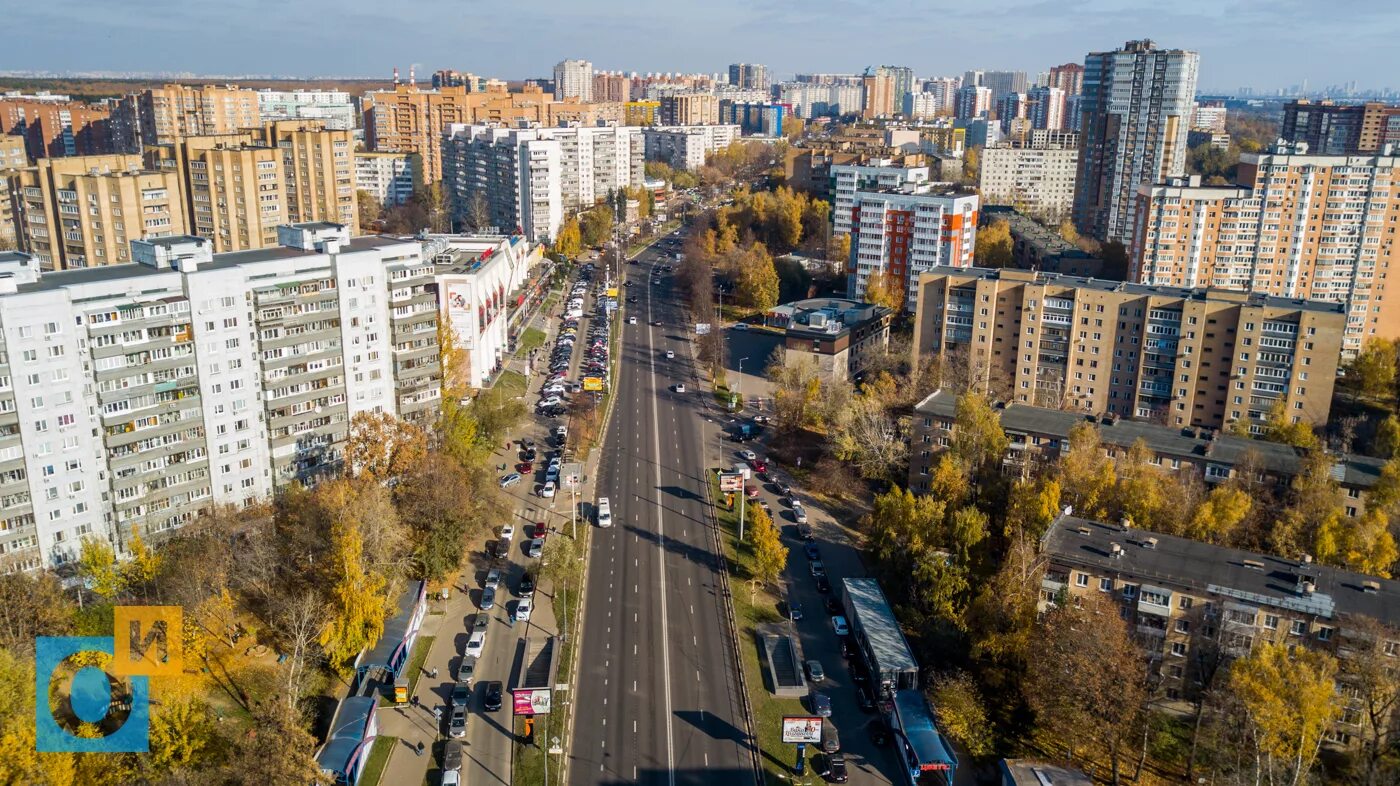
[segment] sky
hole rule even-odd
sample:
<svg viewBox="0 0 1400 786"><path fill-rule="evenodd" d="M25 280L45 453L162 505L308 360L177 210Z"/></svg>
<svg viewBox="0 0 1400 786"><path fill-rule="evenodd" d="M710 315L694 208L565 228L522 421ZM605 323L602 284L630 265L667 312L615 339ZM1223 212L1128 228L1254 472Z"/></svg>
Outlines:
<svg viewBox="0 0 1400 786"><path fill-rule="evenodd" d="M553 63L566 57L590 59L598 70L721 72L732 62L763 62L779 79L807 71L858 72L871 65L908 65L920 76L957 75L971 68L1040 71L1064 62L1082 62L1085 52L1111 50L1130 39L1151 38L1164 48L1195 49L1201 56L1199 88L1204 91L1251 86L1264 90L1307 82L1310 89L1355 80L1362 90L1400 84L1400 3L1388 0L1017 0L949 2L945 0L601 0L500 2L489 0L120 0L60 0L41 4L14 1L0 26L0 69L67 72L85 71L388 77L396 64L406 76L410 63L425 77L441 67L509 80L551 75Z"/></svg>

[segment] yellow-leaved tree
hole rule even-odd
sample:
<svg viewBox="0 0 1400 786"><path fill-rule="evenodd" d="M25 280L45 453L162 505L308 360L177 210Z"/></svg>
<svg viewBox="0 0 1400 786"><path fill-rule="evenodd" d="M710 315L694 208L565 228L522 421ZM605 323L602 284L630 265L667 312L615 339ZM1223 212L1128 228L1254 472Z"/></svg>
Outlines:
<svg viewBox="0 0 1400 786"><path fill-rule="evenodd" d="M755 554L754 577L767 586L772 586L777 583L787 562L788 548L783 544L777 527L769 515L757 504L748 507L751 536Z"/></svg>
<svg viewBox="0 0 1400 786"><path fill-rule="evenodd" d="M385 592L386 578L366 567L361 533L353 520L341 517L332 524L330 557L333 561L334 582L330 592L327 612L329 616L320 636L319 642L329 663L340 674L348 673L350 661L363 649L376 643L383 632L384 622L389 609Z"/></svg>
<svg viewBox="0 0 1400 786"><path fill-rule="evenodd" d="M1254 754L1252 763L1257 768L1253 782L1296 785L1305 782L1322 746L1326 732L1341 710L1335 699L1337 660L1325 652L1298 648L1291 653L1284 643L1262 642L1247 656L1231 664L1228 686L1243 708L1246 734Z"/></svg>

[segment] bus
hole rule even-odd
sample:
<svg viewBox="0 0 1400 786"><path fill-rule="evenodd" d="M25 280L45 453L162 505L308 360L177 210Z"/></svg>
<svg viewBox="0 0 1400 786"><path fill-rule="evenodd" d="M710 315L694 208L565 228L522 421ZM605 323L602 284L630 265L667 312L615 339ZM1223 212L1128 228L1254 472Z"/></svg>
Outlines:
<svg viewBox="0 0 1400 786"><path fill-rule="evenodd" d="M895 690L891 725L907 782L912 786L952 786L957 765L957 758L951 747L938 732L934 724L932 715L922 694L916 689Z"/></svg>

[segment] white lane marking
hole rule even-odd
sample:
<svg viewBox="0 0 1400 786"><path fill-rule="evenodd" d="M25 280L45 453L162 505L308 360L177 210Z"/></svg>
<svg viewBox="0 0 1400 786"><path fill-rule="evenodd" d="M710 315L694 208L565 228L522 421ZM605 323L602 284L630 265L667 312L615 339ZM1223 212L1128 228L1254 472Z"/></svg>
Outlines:
<svg viewBox="0 0 1400 786"><path fill-rule="evenodd" d="M658 552L661 557L659 575L660 585L663 669L666 728L668 781L669 786L676 786L674 751L673 713L670 678L668 616L665 557L664 517L659 497L653 501L657 508L657 530ZM653 395L651 401L653 428L654 456L659 459L662 455L659 440L660 431L659 424L658 397ZM647 332L649 364L653 391L657 389L656 362L656 352L653 340L653 331L649 328ZM659 460L653 463L656 488L661 487L661 464ZM651 319L652 300L649 289L647 309L649 323Z"/></svg>

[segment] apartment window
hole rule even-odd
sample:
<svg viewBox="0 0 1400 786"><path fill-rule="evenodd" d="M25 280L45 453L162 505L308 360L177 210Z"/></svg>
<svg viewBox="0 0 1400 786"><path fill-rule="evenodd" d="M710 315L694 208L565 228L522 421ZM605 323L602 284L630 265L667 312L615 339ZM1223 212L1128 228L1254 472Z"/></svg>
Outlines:
<svg viewBox="0 0 1400 786"><path fill-rule="evenodd" d="M1270 630L1276 630L1279 622L1279 618L1277 615L1265 613L1263 621L1263 627Z"/></svg>
<svg viewBox="0 0 1400 786"><path fill-rule="evenodd" d="M1099 585L1099 589L1103 592L1112 592L1112 580L1108 578L1100 578Z"/></svg>
<svg viewBox="0 0 1400 786"><path fill-rule="evenodd" d="M1089 584L1089 574L1079 573L1076 576L1076 586L1081 587L1087 587Z"/></svg>
<svg viewBox="0 0 1400 786"><path fill-rule="evenodd" d="M1325 626L1319 628L1317 636L1320 641L1330 641L1336 628Z"/></svg>
<svg viewBox="0 0 1400 786"><path fill-rule="evenodd" d="M1179 633L1188 633L1189 631L1190 625L1188 620L1179 619L1175 621L1174 630Z"/></svg>
<svg viewBox="0 0 1400 786"><path fill-rule="evenodd" d="M1292 620L1290 626L1290 635L1301 636L1306 635L1307 631L1307 623L1301 620Z"/></svg>
<svg viewBox="0 0 1400 786"><path fill-rule="evenodd" d="M1171 655L1178 657L1184 657L1186 653L1186 647L1185 643L1179 642L1174 642L1171 646Z"/></svg>
<svg viewBox="0 0 1400 786"><path fill-rule="evenodd" d="M1193 598L1183 596L1179 598L1178 605L1180 609L1185 610L1191 609L1193 605Z"/></svg>
<svg viewBox="0 0 1400 786"><path fill-rule="evenodd" d="M23 359L27 362L37 362L37 351L32 349L23 350Z"/></svg>

